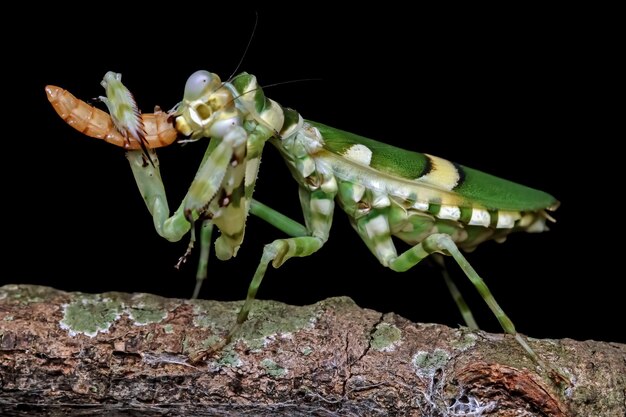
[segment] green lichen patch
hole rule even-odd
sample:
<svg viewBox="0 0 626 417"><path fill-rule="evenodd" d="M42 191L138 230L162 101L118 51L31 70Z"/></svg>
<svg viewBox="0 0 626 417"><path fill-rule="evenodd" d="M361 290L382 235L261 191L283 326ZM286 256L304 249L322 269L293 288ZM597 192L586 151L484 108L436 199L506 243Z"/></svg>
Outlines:
<svg viewBox="0 0 626 417"><path fill-rule="evenodd" d="M106 297L102 298L97 295L91 295L76 293L74 298L70 303L63 306L63 318L60 323L61 328L67 330L71 336L75 336L79 334L84 334L90 337L94 337L100 332L107 332L111 325L118 320L123 312L123 307L120 302Z"/></svg>
<svg viewBox="0 0 626 417"><path fill-rule="evenodd" d="M145 325L153 323L158 323L162 321L166 318L168 313L163 307L163 301L160 297L149 294L136 294L132 296L130 306L126 309L130 319L133 320L136 325Z"/></svg>
<svg viewBox="0 0 626 417"><path fill-rule="evenodd" d="M273 301L255 300L252 307L248 318L234 335L233 342L241 341L253 350L261 349L274 340L280 338L288 338L300 330L313 327L326 307L321 303L303 307L296 307ZM188 302L193 308L193 322L194 326L209 330L214 334L224 334L230 331L235 323L237 315L243 303L239 302L228 303L206 300L193 300ZM352 300L346 299L353 304Z"/></svg>
<svg viewBox="0 0 626 417"><path fill-rule="evenodd" d="M288 338L300 329L313 327L323 310L318 304L306 307L295 307L272 301L255 300L248 318L237 331L232 338L232 343L242 342L253 351L260 350L273 340L280 338ZM209 348L223 341L224 335L231 331L235 324L237 315L244 302L220 302L208 300L193 300L188 302L193 308L193 325L199 328L204 329L211 335L200 341L199 345L184 344L185 351Z"/></svg>
<svg viewBox="0 0 626 417"><path fill-rule="evenodd" d="M219 367L241 367L243 364L243 362L239 356L233 349L227 348L222 351L220 359L216 362Z"/></svg>
<svg viewBox="0 0 626 417"><path fill-rule="evenodd" d="M440 349L436 349L432 352L420 351L413 356L412 363L416 370L416 373L421 376L430 376L434 375L435 371L444 367L450 358L450 355L444 350Z"/></svg>
<svg viewBox="0 0 626 417"><path fill-rule="evenodd" d="M339 310L343 308L350 309L354 307L358 307L354 300L349 297L345 296L337 296L339 297L334 297L323 300L314 305L324 308L331 308L335 310Z"/></svg>
<svg viewBox="0 0 626 417"><path fill-rule="evenodd" d="M202 349L207 349L217 345L223 342L223 337L219 335L211 335L201 340L200 343L199 348Z"/></svg>
<svg viewBox="0 0 626 417"><path fill-rule="evenodd" d="M96 295L77 293L72 294L72 300L64 306L64 316L60 324L62 328L68 330L70 335L83 334L93 337L100 332L106 332L112 324L125 314L136 325L145 325L162 322L168 316L168 304L164 298L149 294L135 294L131 295L123 293L111 292Z"/></svg>
<svg viewBox="0 0 626 417"><path fill-rule="evenodd" d="M460 351L464 351L473 347L476 343L478 337L475 333L468 329L460 329L456 331L458 338L452 344L452 346Z"/></svg>
<svg viewBox="0 0 626 417"><path fill-rule="evenodd" d="M376 326L375 331L371 334L370 347L373 349L386 352L393 351L395 348L401 341L402 333L400 329L393 325L388 323L381 323Z"/></svg>
<svg viewBox="0 0 626 417"><path fill-rule="evenodd" d="M277 363L270 359L263 359L260 364L265 370L268 375L274 378L279 378L285 376L288 370L278 365Z"/></svg>
<svg viewBox="0 0 626 417"><path fill-rule="evenodd" d="M210 335L203 339L198 341L191 337L184 337L182 342L183 354L187 355L194 354L200 350L208 349L222 342L223 338L217 335Z"/></svg>
<svg viewBox="0 0 626 417"><path fill-rule="evenodd" d="M265 346L273 340L279 338L289 338L294 333L302 329L313 327L317 321L322 311L318 305L314 305L303 307L296 307L272 301L261 301L257 300L254 305L251 311L249 320L243 324L239 337L253 350L260 349Z"/></svg>
<svg viewBox="0 0 626 417"><path fill-rule="evenodd" d="M242 302L235 302L227 303L210 300L192 300L187 302L193 306L193 326L209 329L218 332L228 331L234 322Z"/></svg>
<svg viewBox="0 0 626 417"><path fill-rule="evenodd" d="M51 294L58 293L58 291L52 288L33 285L21 285L10 284L0 287L0 300L7 300L12 303L24 305L35 303L39 303L49 298Z"/></svg>

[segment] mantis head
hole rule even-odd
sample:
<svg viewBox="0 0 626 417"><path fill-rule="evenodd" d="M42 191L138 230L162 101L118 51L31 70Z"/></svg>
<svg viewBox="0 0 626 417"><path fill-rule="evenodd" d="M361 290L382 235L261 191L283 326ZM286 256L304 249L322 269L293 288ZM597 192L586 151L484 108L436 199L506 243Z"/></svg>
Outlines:
<svg viewBox="0 0 626 417"><path fill-rule="evenodd" d="M183 100L174 111L176 118L176 129L183 134L190 137L189 141L195 141L203 137L222 137L234 126L242 126L243 118L235 105L235 100L231 91L225 87L218 75L203 70L199 70L192 74L188 79L185 86Z"/></svg>

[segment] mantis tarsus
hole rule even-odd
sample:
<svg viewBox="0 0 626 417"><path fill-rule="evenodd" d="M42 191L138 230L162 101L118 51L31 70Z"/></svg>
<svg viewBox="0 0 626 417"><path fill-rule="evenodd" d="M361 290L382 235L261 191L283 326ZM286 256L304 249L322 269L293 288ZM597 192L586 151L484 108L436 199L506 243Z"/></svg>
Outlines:
<svg viewBox="0 0 626 417"><path fill-rule="evenodd" d="M542 363L495 300L486 284L467 261L460 249L471 250L486 240L503 241L513 231L538 232L546 230L546 220L552 220L546 211L555 210L559 202L551 195L456 164L435 156L405 150L304 119L296 112L266 97L254 76L242 73L223 83L216 74L198 70L189 77L185 86L183 100L168 113L139 114L118 75L108 72L107 77L117 80L114 88L107 84L108 107L128 109L120 114L97 111L58 87L48 86L46 91L57 112L71 125L86 134L123 147L141 194L151 214L158 234L170 241L177 241L190 232L189 253L198 239L201 253L194 297L206 277L213 227L222 232L215 242L215 254L220 261L234 257L243 241L248 213L257 216L284 232L289 237L266 244L248 290L247 298L237 316L237 324L225 340L225 344L248 316L258 289L270 263L276 268L292 257L306 257L320 250L327 241L336 204L346 213L354 229L382 265L399 272L406 271L433 254L449 255L455 260L476 288L506 332L513 335L535 361ZM282 156L298 185L304 225L297 222L252 198L265 142L271 143ZM184 143L210 137L207 151L183 202L171 216L154 148L171 144L179 135ZM471 313L454 285L448 282L468 327L477 328ZM408 250L398 254L392 236L411 245ZM146 131L142 138L133 133L129 126L140 123ZM195 232L195 222L201 222L199 237ZM203 351L193 358L203 359Z"/></svg>

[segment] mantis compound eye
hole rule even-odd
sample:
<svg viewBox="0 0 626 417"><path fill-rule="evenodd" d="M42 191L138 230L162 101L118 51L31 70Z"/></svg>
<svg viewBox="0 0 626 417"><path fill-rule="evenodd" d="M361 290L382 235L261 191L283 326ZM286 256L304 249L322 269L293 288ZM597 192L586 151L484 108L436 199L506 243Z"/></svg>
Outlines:
<svg viewBox="0 0 626 417"><path fill-rule="evenodd" d="M199 70L192 74L188 79L185 86L184 95L184 99L191 101L199 99L214 88L215 85L219 85L220 79L216 75L204 70Z"/></svg>

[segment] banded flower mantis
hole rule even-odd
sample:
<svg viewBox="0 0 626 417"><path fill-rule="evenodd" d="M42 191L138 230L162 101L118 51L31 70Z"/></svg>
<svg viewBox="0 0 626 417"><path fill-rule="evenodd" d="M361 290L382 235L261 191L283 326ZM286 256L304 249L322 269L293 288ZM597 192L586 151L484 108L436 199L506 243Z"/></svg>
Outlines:
<svg viewBox="0 0 626 417"><path fill-rule="evenodd" d="M226 341L247 318L258 289L270 262L276 269L292 257L307 257L322 249L328 238L336 204L346 213L353 228L382 265L398 272L408 271L429 256L449 255L457 262L498 320L505 332L513 335L530 357L544 366L496 301L485 283L464 257L461 250L472 250L486 240L503 241L512 232L541 232L547 230L546 221L553 220L547 212L557 209L559 202L550 195L434 156L405 150L302 118L300 114L267 98L253 75L242 73L224 82L215 74L200 70L191 75L185 84L183 100L168 113L140 114L117 73L108 73L107 106L121 111L108 114L86 104L59 87L46 86L47 95L58 114L69 124L87 135L123 147L140 192L152 216L157 233L168 240L177 241L190 232L189 252L199 240L200 252L195 297L207 275L213 227L222 232L215 242L215 256L222 261L235 257L243 241L248 213L261 218L287 235L266 245L248 289L247 297L237 316L237 322ZM281 155L298 185L304 224L299 223L254 199L254 189L266 141L271 143ZM192 184L177 210L170 214L155 148L171 145L178 137L181 143L210 138L209 144ZM477 328L471 313L453 283L446 280L468 327ZM399 253L392 238L406 242L411 248ZM195 223L201 223L199 237L195 232ZM201 352L192 359L201 360L206 352Z"/></svg>

